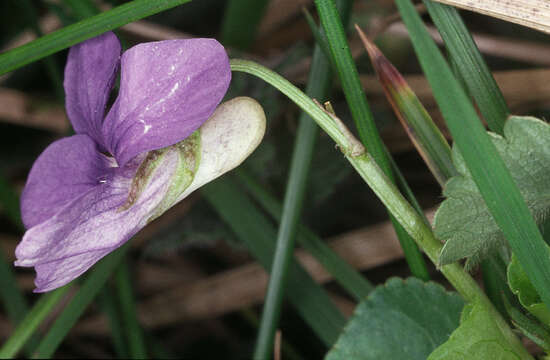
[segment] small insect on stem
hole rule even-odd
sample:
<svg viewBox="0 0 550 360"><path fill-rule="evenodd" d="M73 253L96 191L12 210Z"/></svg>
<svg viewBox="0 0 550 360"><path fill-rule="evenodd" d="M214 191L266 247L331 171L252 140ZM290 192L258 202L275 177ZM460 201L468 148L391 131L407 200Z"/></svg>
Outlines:
<svg viewBox="0 0 550 360"><path fill-rule="evenodd" d="M342 134L347 139L348 143L343 149L341 146L341 151L347 156L356 157L360 156L364 154L366 150L362 143L355 138L355 137L340 119L336 116L333 108L330 101L325 102L323 107L316 99L313 99L314 103L333 120Z"/></svg>

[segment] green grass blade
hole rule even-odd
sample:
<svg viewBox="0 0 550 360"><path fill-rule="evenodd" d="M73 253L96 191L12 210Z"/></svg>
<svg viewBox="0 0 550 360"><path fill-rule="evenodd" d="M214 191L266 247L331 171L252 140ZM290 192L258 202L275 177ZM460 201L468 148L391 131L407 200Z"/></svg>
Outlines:
<svg viewBox="0 0 550 360"><path fill-rule="evenodd" d="M445 43L447 49L467 87L468 91L477 104L481 113L492 131L502 135L505 120L510 113L504 97L477 47L458 12L454 7L428 0L423 1L431 17L439 31Z"/></svg>
<svg viewBox="0 0 550 360"><path fill-rule="evenodd" d="M270 222L254 205L247 196L241 193L233 182L227 176L203 187L201 191L203 195L248 248L251 254L265 269L269 270L272 264L275 247L276 231ZM336 340L346 321L343 316L331 301L323 288L316 284L309 274L293 260L290 266L290 273L287 286L288 290L286 294L288 298L306 322L327 346L331 346Z"/></svg>
<svg viewBox="0 0 550 360"><path fill-rule="evenodd" d="M395 0L402 18L410 33L412 42L425 74L434 92L435 98L443 114L447 124L473 178L490 211L530 279L546 305L550 307L550 258L546 257L545 243L529 210L510 174L482 125L473 106L429 35L414 7L409 0Z"/></svg>
<svg viewBox="0 0 550 360"><path fill-rule="evenodd" d="M258 359L270 358L272 350L274 337L280 315L281 307L289 265L293 255L296 236L306 190L306 185L313 155L316 140L319 131L317 126L306 113L301 113L299 120L299 125L295 141L280 223L277 236L277 244L270 275L266 297L261 319L254 357ZM317 45L314 50L313 59L306 93L309 97L322 99L326 97L330 88L332 76L330 69L330 63ZM339 10L346 24L349 18L351 7L351 0L339 0Z"/></svg>
<svg viewBox="0 0 550 360"><path fill-rule="evenodd" d="M0 358L3 359L14 357L31 337L38 327L49 314L71 287L71 285L67 285L50 293L43 295L36 303L10 337L4 344L0 350Z"/></svg>
<svg viewBox="0 0 550 360"><path fill-rule="evenodd" d="M241 49L247 49L254 41L256 36L257 30L266 8L269 0L230 0L227 2L221 33L221 38L224 45L232 46Z"/></svg>
<svg viewBox="0 0 550 360"><path fill-rule="evenodd" d="M146 0L135 0L105 12L68 26L42 37L22 46L6 52L0 55L0 75L16 69L83 41L126 24L182 4L191 0L158 0L154 1Z"/></svg>
<svg viewBox="0 0 550 360"><path fill-rule="evenodd" d="M115 274L116 288L120 302L123 322L127 339L130 357L134 359L143 359L147 358L147 351L145 347L145 342L143 336L143 332L138 321L132 286L132 281L127 260L123 260L119 266Z"/></svg>
<svg viewBox="0 0 550 360"><path fill-rule="evenodd" d="M129 354L127 348L124 337L124 333L122 325L122 321L115 297L113 291L109 285L105 285L99 295L98 301L102 311L106 314L110 327L110 335L117 358L129 358Z"/></svg>
<svg viewBox="0 0 550 360"><path fill-rule="evenodd" d="M344 29L333 0L315 0L322 26L327 37L329 48L341 82L343 90L353 118L358 129L360 139L387 175L393 180L391 165L377 129L360 82L357 70L347 43ZM404 252L408 264L414 276L427 280L429 276L423 257L414 241L394 218L390 217Z"/></svg>
<svg viewBox="0 0 550 360"><path fill-rule="evenodd" d="M103 259L95 265L94 269L85 280L77 293L56 320L46 335L41 342L34 355L33 358L50 358L54 353L65 337L108 280L111 274L123 258L129 248L129 244L127 243Z"/></svg>
<svg viewBox="0 0 550 360"><path fill-rule="evenodd" d="M323 266L348 293L358 301L360 301L366 297L374 287L368 280L332 250L326 243L310 230L304 226L300 225L298 229L297 240L300 245L317 259ZM249 175L242 170L237 170L236 175L252 196L276 221L280 221L282 212L282 206L274 196L268 192Z"/></svg>

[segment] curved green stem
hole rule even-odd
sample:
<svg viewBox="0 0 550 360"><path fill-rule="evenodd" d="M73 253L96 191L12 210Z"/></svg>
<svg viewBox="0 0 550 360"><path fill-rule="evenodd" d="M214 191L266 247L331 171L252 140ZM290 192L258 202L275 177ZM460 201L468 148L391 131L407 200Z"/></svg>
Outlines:
<svg viewBox="0 0 550 360"><path fill-rule="evenodd" d="M348 160L358 173L375 193L391 213L428 256L432 262L436 263L442 247L441 242L436 239L431 229L401 194L397 188L387 177L369 154L364 149L360 151L357 144L358 142L337 118L331 116L294 85L276 73L260 65L250 61L234 59L230 61L232 70L248 73L260 78L276 88L312 117L323 130L332 138ZM467 301L471 302L477 299L483 304L492 315L504 334L519 354L526 358L530 357L510 328L474 280L462 267L455 263L441 267L440 270L448 280L463 297Z"/></svg>

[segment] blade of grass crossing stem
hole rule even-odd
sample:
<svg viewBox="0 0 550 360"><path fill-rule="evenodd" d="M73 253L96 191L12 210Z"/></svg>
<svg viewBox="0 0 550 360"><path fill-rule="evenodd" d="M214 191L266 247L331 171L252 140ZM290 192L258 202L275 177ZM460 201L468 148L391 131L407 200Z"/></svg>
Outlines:
<svg viewBox="0 0 550 360"><path fill-rule="evenodd" d="M328 40L329 46L344 92L351 113L359 132L359 136L363 144L369 151L380 166L390 179L394 179L390 164L364 94L358 75L346 38L343 26L333 0L315 0L321 23ZM429 275L423 257L414 241L394 218L390 216L393 225L402 247L408 264L412 274L420 279L429 280Z"/></svg>
<svg viewBox="0 0 550 360"><path fill-rule="evenodd" d="M401 124L431 172L442 187L449 178L458 174L451 159L451 148L442 134L439 130L426 110L401 74L381 52L376 45L367 38L360 28L356 25L357 30L365 47L384 90L385 94Z"/></svg>
<svg viewBox="0 0 550 360"><path fill-rule="evenodd" d="M227 4L222 25L221 36L222 41L225 45L233 46L243 50L248 48L254 41L256 37L258 27L269 2L268 0L229 0Z"/></svg>
<svg viewBox="0 0 550 360"><path fill-rule="evenodd" d="M453 7L428 0L423 1L442 38L448 51L464 80L471 97L475 100L481 113L492 131L502 134L505 121L509 112L505 99L490 71L457 10Z"/></svg>
<svg viewBox="0 0 550 360"><path fill-rule="evenodd" d="M129 243L127 243L109 255L95 265L94 269L85 280L76 294L56 320L46 335L42 340L33 357L34 358L48 358L52 356L65 337L86 309L106 283L112 273L123 258L129 248Z"/></svg>
<svg viewBox="0 0 550 360"><path fill-rule="evenodd" d="M32 336L39 326L59 302L71 287L71 285L67 285L49 293L42 295L33 307L27 314L23 320L10 337L4 344L0 350L0 358L2 359L11 358L17 355L20 350L24 345Z"/></svg>
<svg viewBox="0 0 550 360"><path fill-rule="evenodd" d="M367 279L351 266L337 254L321 239L314 233L304 226L300 225L298 229L297 238L298 243L318 260L323 266L348 293L358 301L363 300L370 292L374 287ZM280 203L248 174L243 169L237 169L236 174L240 181L245 185L247 190L258 203L277 221L281 220L282 207Z"/></svg>
<svg viewBox="0 0 550 360"><path fill-rule="evenodd" d="M301 113L290 166L290 170L286 188L282 213L277 235L277 243L269 279L254 355L254 359L267 359L271 357L274 338L280 315L282 301L290 262L293 256L295 239L303 204L307 180L317 136L319 131L317 126L307 114ZM316 45L314 52L306 93L309 97L322 99L326 96L330 88L332 75L329 62L323 54L321 49ZM339 0L339 11L342 15L346 24L348 20L351 8L351 0Z"/></svg>
<svg viewBox="0 0 550 360"><path fill-rule="evenodd" d="M550 306L550 258L546 257L544 241L530 212L515 183L481 123L473 106L429 35L414 7L409 0L395 0L402 18L409 31L413 45L425 74L434 92L435 98L457 145L473 178L491 213L546 306Z"/></svg>
<svg viewBox="0 0 550 360"><path fill-rule="evenodd" d="M232 180L226 176L205 186L201 190L203 195L249 250L251 254L266 270L270 269L274 254L276 233L274 228L267 218L261 214L260 210L255 207L248 197L241 193ZM327 346L331 346L336 340L344 326L346 321L344 317L331 301L322 287L315 283L309 274L297 262L292 261L290 267L290 274L288 280L288 290L286 295L301 316L323 342Z"/></svg>
<svg viewBox="0 0 550 360"><path fill-rule="evenodd" d="M423 219L426 224L430 224L423 211L407 183L406 180L400 171L398 167L387 148L384 146L385 153L390 162L392 171L398 186L406 198L417 211ZM315 24L312 19L308 23L313 33L318 35L314 35L315 39L322 44L321 48L326 56L332 59L330 55L326 41L315 26ZM335 67L334 62L330 61L334 69ZM446 145L442 144L440 146L444 147ZM450 149L448 143L446 147ZM305 13L309 14L306 9ZM443 137L443 141L447 142ZM435 137L437 141L437 136L435 136ZM452 171L456 173L456 170ZM454 164L453 167L454 170Z"/></svg>
<svg viewBox="0 0 550 360"><path fill-rule="evenodd" d="M101 309L107 316L111 332L111 338L117 358L129 358L129 353L125 342L122 321L115 297L111 286L105 285L100 293L98 298Z"/></svg>
<svg viewBox="0 0 550 360"><path fill-rule="evenodd" d="M124 4L105 12L78 22L46 35L29 43L4 53L0 55L0 75L16 69L83 41L119 27L126 24L160 12L185 3L191 0L158 0L154 1L146 0L135 0Z"/></svg>
<svg viewBox="0 0 550 360"><path fill-rule="evenodd" d="M130 357L136 359L143 359L147 358L147 351L145 347L145 342L143 337L143 333L138 321L132 286L132 279L129 270L128 260L124 259L119 266L115 274L116 288L120 304L121 313L129 350Z"/></svg>

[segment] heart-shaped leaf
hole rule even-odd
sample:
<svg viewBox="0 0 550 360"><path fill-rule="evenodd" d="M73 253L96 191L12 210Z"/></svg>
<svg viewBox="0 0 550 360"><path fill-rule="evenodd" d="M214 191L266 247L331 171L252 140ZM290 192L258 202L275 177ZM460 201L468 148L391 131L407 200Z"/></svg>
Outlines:
<svg viewBox="0 0 550 360"><path fill-rule="evenodd" d="M398 359L423 360L438 346L446 341L451 333L459 324L460 313L463 307L464 303L458 294L445 291L443 287L431 282L425 283L415 278L405 280L394 278L388 281L385 285L379 286L363 301L358 305L353 316L331 351L326 355L326 360Z"/></svg>

